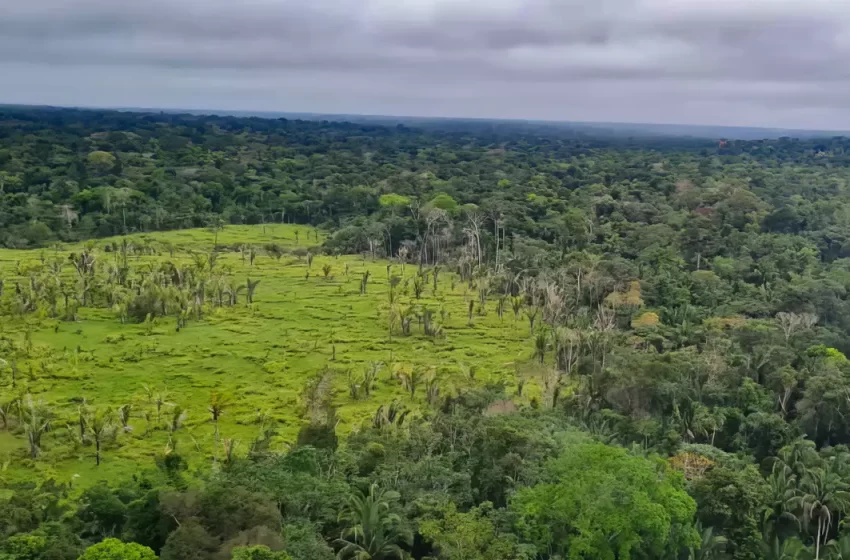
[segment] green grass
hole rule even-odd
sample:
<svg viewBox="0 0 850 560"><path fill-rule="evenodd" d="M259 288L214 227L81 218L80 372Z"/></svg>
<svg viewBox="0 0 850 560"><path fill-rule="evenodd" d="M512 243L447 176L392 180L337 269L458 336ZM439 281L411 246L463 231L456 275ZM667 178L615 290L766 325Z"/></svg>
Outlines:
<svg viewBox="0 0 850 560"><path fill-rule="evenodd" d="M37 461L28 461L23 433L0 432L0 463L5 455L10 463L4 474L10 480L52 476L63 481L78 477L80 485L125 475L152 464L152 458L166 449L167 432L152 425L149 435L141 413L154 407L145 397L144 385L168 391L168 400L189 410L187 425L177 433L178 449L195 468L212 462L215 432L207 408L210 391L229 393L233 399L220 421L221 437L240 440L237 454L244 454L258 431L257 414L267 414L278 422L280 435L272 446L280 450L293 441L304 420L299 396L306 380L327 366L334 370L334 403L338 408L339 432L345 433L371 418L379 406L398 399L414 410L425 406L423 386L412 400L391 372L421 366L436 374L443 395L492 380L515 384L515 361L527 359L531 348L526 320L515 321L509 310L500 321L492 298L484 315L475 314L469 323L466 304L478 294L447 272L442 271L436 295L430 283L420 303L445 309L444 336L435 339L424 335L414 319L411 336L388 336L388 262L366 260L359 256L317 256L309 269L306 259L287 254L277 261L261 252L252 268L237 252L223 252L216 266L230 268L238 279L260 279L252 308L241 298L238 306L219 308L177 332L174 318L162 318L153 325L123 324L107 309L82 309L78 322L60 322L35 315L20 318L2 317L1 334L22 343L29 328L33 345L32 357L21 364L17 392L27 388L35 398L54 406L58 419ZM74 447L64 425L72 420L82 397L93 407L134 403L133 433L123 434L105 451L103 464L96 469L92 447ZM271 226L231 226L219 233L219 246L275 243L288 248L315 244L315 232L304 226ZM159 247L164 240L180 247L172 258L167 254L129 257L133 267L155 260L190 261L189 251L210 251L213 234L205 230L189 230L132 237L131 241ZM372 360L385 363L371 397L355 400L349 395L346 371L358 377ZM7 291L19 265L40 259L41 251L0 251L0 277L7 278ZM8 368L0 377L0 403L13 396ZM360 277L367 270L372 274L366 295L359 295ZM472 381L464 373L463 364L476 365L477 375ZM407 303L415 300L399 286L400 302ZM417 269L408 264L404 275L410 279ZM392 274L402 276L401 265L392 264ZM323 278L323 265L331 265L330 278ZM97 247L120 240L98 240ZM98 259L115 258L100 251Z"/></svg>

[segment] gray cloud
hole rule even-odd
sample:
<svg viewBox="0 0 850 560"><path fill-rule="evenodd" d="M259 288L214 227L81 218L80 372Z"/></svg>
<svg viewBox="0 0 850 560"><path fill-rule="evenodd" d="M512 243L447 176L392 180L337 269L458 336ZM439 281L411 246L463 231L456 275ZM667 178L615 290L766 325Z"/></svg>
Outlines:
<svg viewBox="0 0 850 560"><path fill-rule="evenodd" d="M84 105L185 107L233 109L626 121L680 122L850 129L850 3L833 0L395 0L15 0L2 0L0 14L0 76L4 76L0 101Z"/></svg>

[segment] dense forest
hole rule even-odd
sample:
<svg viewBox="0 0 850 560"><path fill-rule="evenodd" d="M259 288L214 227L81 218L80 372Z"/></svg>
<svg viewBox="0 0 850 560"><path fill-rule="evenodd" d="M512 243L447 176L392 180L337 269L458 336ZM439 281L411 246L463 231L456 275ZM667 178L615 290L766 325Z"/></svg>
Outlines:
<svg viewBox="0 0 850 560"><path fill-rule="evenodd" d="M0 241L6 248L46 250L86 239L202 227L218 232L229 224L306 224L325 230L324 244L310 250L386 262L390 301L380 312L391 336L408 337L417 322L430 337L443 337L436 315L397 302L396 286L416 300L447 277L467 288L469 322L488 313L523 323L528 352L511 384L491 382L471 363L467 376L482 380L475 389L441 392L409 371L401 381L412 398L426 391L426 407L383 402L371 423L339 435L331 395L323 393L321 377L312 392L313 413L284 452L260 442L244 455L225 450L208 469L192 469L173 447L132 476L84 488L52 480L7 484L0 494L0 559L393 559L488 560L761 559L850 558L850 363L845 356L850 350L850 140L597 139L552 128L508 124L419 128L311 121L0 107ZM63 313L41 293L43 269L0 285L3 319L19 322L36 313L76 322L76 313ZM26 437L34 459L51 420L27 394L0 403L2 429ZM108 281L133 297L120 320L140 322L171 309L119 271ZM240 251L280 260L281 246L220 246L216 239L211 253ZM63 308L97 306L87 283L65 295ZM80 278L100 281L88 252L71 255ZM80 419L80 433L97 435L103 417ZM2 357L2 384L16 384L9 355ZM523 401L524 382L533 378L540 395ZM212 422L223 411L212 402Z"/></svg>

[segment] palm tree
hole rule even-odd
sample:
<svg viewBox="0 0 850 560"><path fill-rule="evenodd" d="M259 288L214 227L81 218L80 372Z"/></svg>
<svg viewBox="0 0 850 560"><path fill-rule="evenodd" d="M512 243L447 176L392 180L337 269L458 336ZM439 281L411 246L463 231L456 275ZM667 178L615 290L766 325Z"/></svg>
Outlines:
<svg viewBox="0 0 850 560"><path fill-rule="evenodd" d="M399 374L399 378L404 389L410 393L411 399L415 398L416 389L424 379L424 372L418 367L414 367L409 373L403 372Z"/></svg>
<svg viewBox="0 0 850 560"><path fill-rule="evenodd" d="M540 329L537 333L535 340L534 356L538 359L539 363L542 364L545 362L545 357L546 351L548 347L548 334L544 329Z"/></svg>
<svg viewBox="0 0 850 560"><path fill-rule="evenodd" d="M828 553L828 558L831 560L850 560L850 535L846 534L837 539L839 540L831 540L826 546Z"/></svg>
<svg viewBox="0 0 850 560"><path fill-rule="evenodd" d="M252 281L249 277L246 284L247 294L247 302L249 305L253 303L253 297L257 286L260 282L260 280Z"/></svg>
<svg viewBox="0 0 850 560"><path fill-rule="evenodd" d="M83 397L78 407L77 414L78 419L77 420L79 432L79 443L84 444L86 440L86 436L88 425L89 411L86 399Z"/></svg>
<svg viewBox="0 0 850 560"><path fill-rule="evenodd" d="M810 467L812 467L819 463L820 459L813 441L803 439L799 439L780 449L777 460L781 463L800 479Z"/></svg>
<svg viewBox="0 0 850 560"><path fill-rule="evenodd" d="M41 441L43 434L49 431L51 423L50 416L40 403L36 405L31 396L28 396L26 402L22 407L21 413L24 431L28 441L30 449L30 456L33 460L37 459L41 451Z"/></svg>
<svg viewBox="0 0 850 560"><path fill-rule="evenodd" d="M149 398L151 398L156 408L156 423L158 427L160 425L162 408L169 402L167 401L169 394L167 389L163 389L163 390L156 393L149 393Z"/></svg>
<svg viewBox="0 0 850 560"><path fill-rule="evenodd" d="M180 405L176 405L171 412L171 416L169 420L168 427L170 434L172 434L182 428L187 418L188 414Z"/></svg>
<svg viewBox="0 0 850 560"><path fill-rule="evenodd" d="M176 446L174 438L174 434L181 428L182 428L189 414L181 406L176 405L171 412L171 416L168 423L169 437L167 447L173 450Z"/></svg>
<svg viewBox="0 0 850 560"><path fill-rule="evenodd" d="M217 241L219 232L223 230L225 226L225 222L221 217L217 216L211 216L208 223L208 227L209 231L213 233L214 237L213 251L217 251Z"/></svg>
<svg viewBox="0 0 850 560"><path fill-rule="evenodd" d="M113 412L111 408L107 407L98 411L90 415L86 423L89 432L95 444L96 454L96 465L99 466L101 462L101 453L102 445L113 438L116 433L116 429Z"/></svg>
<svg viewBox="0 0 850 560"><path fill-rule="evenodd" d="M215 391L210 394L210 402L208 409L215 427L215 442L216 456L219 442L219 419L225 408L229 403L229 397L226 395Z"/></svg>
<svg viewBox="0 0 850 560"><path fill-rule="evenodd" d="M118 412L118 417L121 424L122 428L125 432L131 432L133 427L129 425L130 420L132 416L133 405L130 402L119 407Z"/></svg>
<svg viewBox="0 0 850 560"><path fill-rule="evenodd" d="M400 528L400 517L391 511L392 505L399 497L399 493L392 491L384 491L373 483L367 495L358 490L350 496L344 509L339 516L339 520L348 523L349 527L344 530L336 543L342 547L337 554L338 560L387 560L391 559L404 560L409 556L399 545L410 541Z"/></svg>
<svg viewBox="0 0 850 560"><path fill-rule="evenodd" d="M777 462L767 480L769 491L768 505L765 509L762 522L762 530L765 535L771 535L778 538L783 538L789 536L800 529L800 522L793 512L798 495L797 484L797 478L788 467L781 462Z"/></svg>
<svg viewBox="0 0 850 560"><path fill-rule="evenodd" d="M777 536L772 541L763 543L762 557L765 560L808 560L811 556L811 551L803 543L799 538L794 537L781 541Z"/></svg>
<svg viewBox="0 0 850 560"><path fill-rule="evenodd" d="M792 503L801 514L803 526L811 529L814 524L815 560L819 559L821 546L825 543L833 523L837 523L837 517L850 507L850 492L848 492L848 484L843 481L834 464L836 461L834 457L823 467L816 467L807 471L801 479L799 486L800 494L793 499Z"/></svg>
<svg viewBox="0 0 850 560"><path fill-rule="evenodd" d="M691 549L689 555L689 560L709 560L715 558L722 557L723 552L728 541L724 536L714 534L714 527L703 528L701 524L697 521L696 528L701 536L701 543L698 549Z"/></svg>

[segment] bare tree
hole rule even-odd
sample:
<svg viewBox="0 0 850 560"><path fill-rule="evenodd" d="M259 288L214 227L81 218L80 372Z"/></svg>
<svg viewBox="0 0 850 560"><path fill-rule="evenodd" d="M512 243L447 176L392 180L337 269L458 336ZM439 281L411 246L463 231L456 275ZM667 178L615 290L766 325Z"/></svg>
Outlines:
<svg viewBox="0 0 850 560"><path fill-rule="evenodd" d="M430 208L425 216L426 224L426 231L420 241L420 247L419 268L420 272L428 260L428 249L430 244L431 250L431 262L436 263L439 258L439 241L437 232L441 225L446 225L450 223L449 215L443 210L439 208Z"/></svg>
<svg viewBox="0 0 850 560"><path fill-rule="evenodd" d="M73 226L72 225L78 221L78 213L74 210L72 206L68 204L63 205L59 206L62 218L66 223L69 229Z"/></svg>
<svg viewBox="0 0 850 560"><path fill-rule="evenodd" d="M479 268L482 264L483 258L481 243L481 233L484 222L484 217L476 211L471 211L467 213L467 225L463 230L469 240L470 245L474 250Z"/></svg>
<svg viewBox="0 0 850 560"><path fill-rule="evenodd" d="M562 322L566 314L566 306L559 286L553 281L546 281L541 284L541 287L544 299L543 316L544 321L553 327Z"/></svg>
<svg viewBox="0 0 850 560"><path fill-rule="evenodd" d="M818 321L817 315L809 313L779 312L776 316L777 322L785 337L786 344L790 339L792 335L801 330L811 329Z"/></svg>
<svg viewBox="0 0 850 560"><path fill-rule="evenodd" d="M580 330L563 327L557 327L552 332L552 336L556 359L556 364L559 370L567 375L571 374L578 362L583 342L582 339L582 334Z"/></svg>

